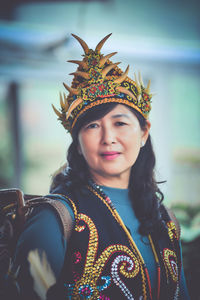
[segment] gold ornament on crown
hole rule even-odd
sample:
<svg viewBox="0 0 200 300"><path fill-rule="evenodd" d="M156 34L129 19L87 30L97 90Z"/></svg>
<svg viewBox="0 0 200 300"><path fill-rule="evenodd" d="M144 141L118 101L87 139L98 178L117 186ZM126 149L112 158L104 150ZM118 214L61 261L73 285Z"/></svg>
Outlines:
<svg viewBox="0 0 200 300"><path fill-rule="evenodd" d="M113 102L130 106L140 112L146 120L151 109L151 102L152 94L150 94L150 80L145 89L141 76L139 72L139 80L135 73L135 81L134 81L128 77L129 65L123 74L122 70L118 66L119 63L112 63L109 59L118 52L111 53L104 56L100 52L102 47L111 34L108 35L101 40L96 47L95 50L89 49L88 45L80 38L72 33L72 35L81 45L84 51L83 59L82 61L74 60L67 61L78 65L76 72L69 74L74 76L71 87L64 83L63 84L69 93L70 94L66 97L65 93L60 94L60 111L58 110L52 105L54 110L65 129L71 132L78 119L83 113L92 108L99 105Z"/></svg>

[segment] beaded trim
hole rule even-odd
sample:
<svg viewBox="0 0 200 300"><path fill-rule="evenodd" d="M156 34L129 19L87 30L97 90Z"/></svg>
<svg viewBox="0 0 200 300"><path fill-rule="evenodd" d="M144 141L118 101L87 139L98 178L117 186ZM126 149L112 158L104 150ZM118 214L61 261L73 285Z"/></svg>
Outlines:
<svg viewBox="0 0 200 300"><path fill-rule="evenodd" d="M133 296L130 291L123 282L120 278L120 277L118 273L119 265L123 262L127 263L128 265L127 269L130 270L134 270L133 276L130 276L132 275L128 273L128 278L131 278L136 276L139 271L139 264L136 268L134 261L130 259L130 257L124 255L120 255L116 257L112 264L111 270L112 278L114 282L121 290L126 297L127 299L131 299L134 300ZM122 269L122 268L125 269L125 267L126 266L122 265L121 270L122 275L126 275L127 271L125 274L123 274Z"/></svg>
<svg viewBox="0 0 200 300"><path fill-rule="evenodd" d="M139 112L145 117L146 116L142 113L141 112L138 106L132 102L128 100L122 98L116 98L111 97L107 98L104 98L100 100L97 100L93 102L88 105L77 114L71 126L71 131L75 125L76 122L81 115L85 112L93 107L103 104L108 103L115 103L124 104L128 106L133 108Z"/></svg>
<svg viewBox="0 0 200 300"><path fill-rule="evenodd" d="M178 233L177 228L174 223L173 221L169 221L167 224L168 229L168 233L171 240L173 243L174 237L177 241L178 239Z"/></svg>
<svg viewBox="0 0 200 300"><path fill-rule="evenodd" d="M179 282L178 281L178 272L177 257L174 251L171 250L167 248L166 247L163 251L163 258L166 265L168 271L169 271L172 278L175 283Z"/></svg>

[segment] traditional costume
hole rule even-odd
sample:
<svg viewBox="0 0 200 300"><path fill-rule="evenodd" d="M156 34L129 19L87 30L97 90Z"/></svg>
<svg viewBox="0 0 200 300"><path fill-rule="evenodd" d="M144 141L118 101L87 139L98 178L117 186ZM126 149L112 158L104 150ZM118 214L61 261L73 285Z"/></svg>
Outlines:
<svg viewBox="0 0 200 300"><path fill-rule="evenodd" d="M161 300L179 299L181 271L181 258L178 235L175 225L171 220L163 206L161 209L165 223L165 228L159 240L156 234L149 235L146 241L152 247L146 251L152 251L155 261L157 271L156 286L153 292L153 298L151 283L147 266L134 240L134 234L132 235L127 228L112 203L110 199L99 187L93 183L74 191L71 195L67 193L67 189L57 188L56 193L60 191L71 205L75 219L75 225L66 255L66 259L60 279L60 283L56 287L57 292L65 295L66 299L149 299L163 299Z"/></svg>
<svg viewBox="0 0 200 300"><path fill-rule="evenodd" d="M67 249L62 269L57 275L57 283L48 291L48 299L108 299L163 300L188 299L186 288L180 288L180 282L184 281L184 276L181 270L181 255L178 230L170 218L164 206L160 206L164 227L162 234L158 236L156 232L144 237L143 247L151 257L156 270L153 284L148 268L149 262L146 263L134 237L134 232L125 225L118 212L111 201L114 196L109 197L105 191L105 187L100 188L94 182L90 181L85 185L81 185L75 189L69 188L67 183L56 187L50 196L66 203L74 219L74 227L70 239L67 243ZM57 110L53 105L54 110L65 129L72 133L77 123L84 113L94 107L113 102L126 105L133 108L147 120L151 107L150 81L146 88L139 74L139 81L135 75L135 82L127 76L128 67L124 74L119 68L117 63L113 63L109 60L115 53L103 56L100 51L104 43L110 35L106 36L97 46L95 50L89 49L86 43L77 36L73 35L80 43L84 50L83 61L71 61L79 65L74 75L72 86L64 85L69 92L68 96L60 94L60 100L61 110ZM54 193L61 195L54 196Z"/></svg>

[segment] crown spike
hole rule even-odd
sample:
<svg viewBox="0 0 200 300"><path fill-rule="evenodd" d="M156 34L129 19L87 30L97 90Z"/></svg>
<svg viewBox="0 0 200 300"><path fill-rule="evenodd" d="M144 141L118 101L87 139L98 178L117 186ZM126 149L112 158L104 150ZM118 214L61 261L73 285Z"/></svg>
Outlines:
<svg viewBox="0 0 200 300"><path fill-rule="evenodd" d="M62 113L61 113L55 108L53 104L52 105L53 109L56 114L59 118L62 118Z"/></svg>
<svg viewBox="0 0 200 300"><path fill-rule="evenodd" d="M138 90L138 93L141 93L141 87L136 75L136 73L134 73L135 80L136 86Z"/></svg>
<svg viewBox="0 0 200 300"><path fill-rule="evenodd" d="M67 98L65 94L66 93L63 93L65 104L68 103Z"/></svg>
<svg viewBox="0 0 200 300"><path fill-rule="evenodd" d="M68 60L67 62L73 63L77 64L85 69L89 68L88 67L87 65L84 61L72 60Z"/></svg>
<svg viewBox="0 0 200 300"><path fill-rule="evenodd" d="M66 116L67 121L69 117L70 117L71 113L77 106L81 104L83 100L82 99L80 96L79 98L78 98L74 101L72 102L68 110Z"/></svg>
<svg viewBox="0 0 200 300"><path fill-rule="evenodd" d="M108 59L117 53L118 52L115 52L111 53L101 58L99 63L99 67L101 67L105 64Z"/></svg>
<svg viewBox="0 0 200 300"><path fill-rule="evenodd" d="M78 95L78 90L70 87L66 84L63 82L64 87L69 91L69 93L76 95Z"/></svg>
<svg viewBox="0 0 200 300"><path fill-rule="evenodd" d="M150 91L151 80L149 80L147 86L147 88L145 90L148 94Z"/></svg>
<svg viewBox="0 0 200 300"><path fill-rule="evenodd" d="M111 35L110 33L99 42L94 50L89 48L87 44L80 38L72 33L72 35L80 44L84 50L83 59L77 60L67 60L71 63L77 64L75 72L74 72L69 75L73 75L73 80L70 86L64 83L63 84L67 91L68 92L60 93L60 106L57 110L52 104L54 111L66 130L72 133L74 127L82 114L94 106L97 106L103 103L111 102L122 103L136 108L144 117L146 120L151 109L151 100L152 94L150 94L150 81L144 86L140 72L136 72L134 81L128 76L129 68L129 64L123 72L118 66L119 62L114 63L109 59L118 52L113 52L106 55L100 52L104 44Z"/></svg>
<svg viewBox="0 0 200 300"><path fill-rule="evenodd" d="M141 86L144 87L144 85L140 71L138 72L139 76L139 81Z"/></svg>
<svg viewBox="0 0 200 300"><path fill-rule="evenodd" d="M84 42L81 38L74 34L72 34L73 37L78 40L78 41L82 47L86 55L88 53L89 49L89 48L85 41Z"/></svg>
<svg viewBox="0 0 200 300"><path fill-rule="evenodd" d="M60 97L60 105L63 110L65 110L65 104L64 104L61 92L59 93Z"/></svg>
<svg viewBox="0 0 200 300"><path fill-rule="evenodd" d="M69 106L69 104L66 96L65 93L63 93L65 105L65 111L67 111Z"/></svg>
<svg viewBox="0 0 200 300"><path fill-rule="evenodd" d="M106 67L105 66L105 70L104 68L102 72L102 77L105 78L108 72L112 69L119 64L121 63L119 62L117 63L111 64Z"/></svg>
<svg viewBox="0 0 200 300"><path fill-rule="evenodd" d="M114 79L114 83L119 83L119 84L123 82L127 76L127 75L129 71L129 65L128 65L125 71L120 77L115 80Z"/></svg>
<svg viewBox="0 0 200 300"><path fill-rule="evenodd" d="M111 32L110 34L109 34L102 39L97 45L95 49L95 51L100 52L101 49L105 42L112 34Z"/></svg>
<svg viewBox="0 0 200 300"><path fill-rule="evenodd" d="M115 89L118 91L128 95L129 96L135 100L136 100L136 98L133 94L133 93L128 90L124 87L120 86L119 86Z"/></svg>
<svg viewBox="0 0 200 300"><path fill-rule="evenodd" d="M70 73L69 75L79 76L86 79L90 79L90 75L89 74L85 72L78 71L76 72Z"/></svg>

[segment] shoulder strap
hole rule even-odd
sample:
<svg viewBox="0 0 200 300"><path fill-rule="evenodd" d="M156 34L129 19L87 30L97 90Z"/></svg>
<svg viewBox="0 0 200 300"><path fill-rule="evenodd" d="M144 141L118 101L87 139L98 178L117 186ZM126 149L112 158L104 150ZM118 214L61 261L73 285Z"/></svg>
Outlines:
<svg viewBox="0 0 200 300"><path fill-rule="evenodd" d="M71 234L73 226L73 223L72 218L67 208L63 203L58 200L51 200L50 204L55 208L61 220L63 227L64 237L68 240Z"/></svg>
<svg viewBox="0 0 200 300"><path fill-rule="evenodd" d="M58 200L54 199L48 198L48 196L44 196L46 197L37 197L26 201L26 205L28 205L28 207L32 207L36 205L43 204L47 204L53 207L56 211L61 221L63 228L64 237L68 240L71 234L73 225L73 221L71 216L65 204Z"/></svg>
<svg viewBox="0 0 200 300"><path fill-rule="evenodd" d="M177 219L175 215L171 209L165 206L165 208L170 218L173 222L175 225L178 237L178 239L180 239L181 231L180 225L178 220Z"/></svg>
<svg viewBox="0 0 200 300"><path fill-rule="evenodd" d="M52 206L56 211L61 221L63 228L64 238L68 239L72 230L73 225L73 221L71 216L65 204L58 200L59 196L58 195L58 199L52 199L47 196L43 197L43 196L24 194L20 189L12 188L14 189L6 189L0 190L0 211L4 212L5 215L8 210L8 214L12 213L14 218L16 213L19 218L20 227L21 225L22 227L31 210L35 205L43 204L47 204Z"/></svg>

